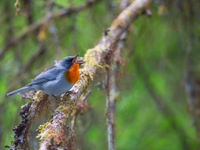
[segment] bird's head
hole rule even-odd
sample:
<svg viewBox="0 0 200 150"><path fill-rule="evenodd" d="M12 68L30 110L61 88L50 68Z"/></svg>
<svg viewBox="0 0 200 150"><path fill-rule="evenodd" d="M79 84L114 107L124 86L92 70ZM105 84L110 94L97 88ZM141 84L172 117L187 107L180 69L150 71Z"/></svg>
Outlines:
<svg viewBox="0 0 200 150"><path fill-rule="evenodd" d="M68 69L74 64L82 64L83 62L83 61L78 59L78 55L74 55L76 56L68 56L62 59L59 63L59 64L67 69Z"/></svg>

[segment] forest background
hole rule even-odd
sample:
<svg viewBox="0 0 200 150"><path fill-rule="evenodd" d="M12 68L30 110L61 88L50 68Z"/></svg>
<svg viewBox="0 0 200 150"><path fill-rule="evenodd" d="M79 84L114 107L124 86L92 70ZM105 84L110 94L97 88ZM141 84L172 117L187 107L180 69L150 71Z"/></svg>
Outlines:
<svg viewBox="0 0 200 150"><path fill-rule="evenodd" d="M200 2L196 0L155 0L150 5L147 11L138 17L128 29L118 60L117 73L117 90L115 132L115 147L119 150L143 150L148 148L148 150L194 150L200 148L200 65L200 46L199 42L200 38ZM83 57L87 50L95 46L113 21L122 10L132 2L127 0L98 0L87 6L83 9L69 15L61 16L53 18L29 32L31 25L36 25L42 21L52 13L60 10L64 8L70 8L84 5L88 1L78 0L50 0L46 1L36 0L15 0L17 1L0 0L0 7L0 110L0 149L4 149L6 145L10 145L14 138L14 134L12 130L21 120L19 115L20 107L29 101L22 99L20 95L9 97L5 96L7 92L18 88L28 83L35 76L40 72L52 65L55 60L59 60L66 56L78 54ZM105 110L106 108L105 73L99 74L95 78L91 85L91 92L87 99L88 107L87 111L78 116L76 123L76 138L78 145L81 149L94 150L98 150L107 149L107 127ZM37 129L39 124L44 123L44 116L40 119L40 123L36 123L31 132L35 137L39 132ZM36 138L30 147L36 147L37 143L39 139Z"/></svg>

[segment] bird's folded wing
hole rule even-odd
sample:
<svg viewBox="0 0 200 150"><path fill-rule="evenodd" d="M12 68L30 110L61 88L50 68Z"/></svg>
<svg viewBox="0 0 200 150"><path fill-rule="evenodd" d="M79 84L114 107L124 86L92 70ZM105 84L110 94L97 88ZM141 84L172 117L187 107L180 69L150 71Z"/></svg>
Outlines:
<svg viewBox="0 0 200 150"><path fill-rule="evenodd" d="M48 69L41 73L32 80L31 83L27 84L30 85L41 84L45 82L55 80L60 73L66 71L62 68L58 68L55 66L53 66L49 68Z"/></svg>

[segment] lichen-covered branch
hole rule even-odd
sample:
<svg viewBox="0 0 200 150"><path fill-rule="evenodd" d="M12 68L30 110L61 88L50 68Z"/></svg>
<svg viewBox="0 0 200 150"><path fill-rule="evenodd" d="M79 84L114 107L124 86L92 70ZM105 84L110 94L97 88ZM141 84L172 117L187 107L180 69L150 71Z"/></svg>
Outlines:
<svg viewBox="0 0 200 150"><path fill-rule="evenodd" d="M44 125L41 129L40 138L41 141L40 146L40 150L44 150L52 148L74 149L74 136L71 130L70 126L71 126L70 122L72 118L72 113L75 108L77 101L87 88L89 84L93 79L98 69L104 68L105 64L105 58L111 57L114 50L118 42L121 35L127 30L129 26L132 22L147 6L152 0L135 0L132 4L123 11L113 22L110 28L109 27L109 32L104 35L99 42L95 47L87 51L84 57L85 63L81 71L81 75L80 79L74 86L71 90L71 94L61 96L62 101L57 108L54 113L52 120Z"/></svg>
<svg viewBox="0 0 200 150"><path fill-rule="evenodd" d="M87 8L99 0L87 0L83 5L71 7L69 8L62 8L61 10L48 14L42 18L38 21L28 26L24 29L22 29L22 32L18 34L18 35L11 38L0 51L0 60L3 56L10 48L11 47L15 45L20 41L24 39L28 34L40 28L46 24L48 24L48 22L54 19L59 18L66 16L69 16L73 14L78 13L84 9Z"/></svg>

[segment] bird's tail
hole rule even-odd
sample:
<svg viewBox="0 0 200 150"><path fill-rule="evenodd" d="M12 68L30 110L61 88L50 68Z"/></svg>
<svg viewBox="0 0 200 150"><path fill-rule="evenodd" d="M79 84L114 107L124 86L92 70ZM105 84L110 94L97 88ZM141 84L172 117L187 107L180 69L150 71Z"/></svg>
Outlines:
<svg viewBox="0 0 200 150"><path fill-rule="evenodd" d="M30 87L29 86L25 86L21 88L8 93L7 92L7 96L10 96L23 91L30 89Z"/></svg>

